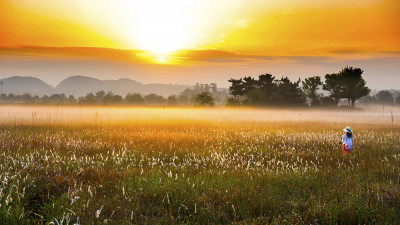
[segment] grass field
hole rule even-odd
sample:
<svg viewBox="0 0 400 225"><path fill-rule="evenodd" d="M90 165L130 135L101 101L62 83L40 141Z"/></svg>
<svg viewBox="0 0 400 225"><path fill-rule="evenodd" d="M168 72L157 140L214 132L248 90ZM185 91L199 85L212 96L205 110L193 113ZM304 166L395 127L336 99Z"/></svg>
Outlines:
<svg viewBox="0 0 400 225"><path fill-rule="evenodd" d="M0 224L230 224L263 224L267 223L288 224L400 224L400 108L373 108L361 110L254 109L214 108L169 108L18 106L0 105ZM348 155L343 155L338 144L344 127L350 125L354 132L354 151Z"/></svg>

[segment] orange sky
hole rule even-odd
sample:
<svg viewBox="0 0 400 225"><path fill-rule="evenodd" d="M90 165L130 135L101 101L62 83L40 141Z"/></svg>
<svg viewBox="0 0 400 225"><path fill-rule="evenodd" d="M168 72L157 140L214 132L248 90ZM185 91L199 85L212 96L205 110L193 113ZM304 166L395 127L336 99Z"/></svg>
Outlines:
<svg viewBox="0 0 400 225"><path fill-rule="evenodd" d="M399 60L400 54L400 0L338 0L334 1L318 0L311 1L295 0L282 1L278 0L150 0L144 1L122 0L87 0L83 1L59 0L0 0L0 66L4 69L0 73L1 78L13 75L25 75L29 73L55 84L68 76L77 74L96 76L100 78L127 77L148 82L190 83L199 81L198 74L211 73L204 76L208 79L218 77L222 86L226 86L225 78L244 76L262 72L275 72L277 76L285 75L301 77L335 72L348 65L363 67L371 82L382 68L387 75L388 87L395 88L392 83L400 78ZM120 73L109 74L96 70L96 63L109 64L111 72L115 66L123 68ZM44 65L50 65L54 68L52 76ZM386 84L382 81L376 88L384 88ZM57 71L57 65L64 65Z"/></svg>

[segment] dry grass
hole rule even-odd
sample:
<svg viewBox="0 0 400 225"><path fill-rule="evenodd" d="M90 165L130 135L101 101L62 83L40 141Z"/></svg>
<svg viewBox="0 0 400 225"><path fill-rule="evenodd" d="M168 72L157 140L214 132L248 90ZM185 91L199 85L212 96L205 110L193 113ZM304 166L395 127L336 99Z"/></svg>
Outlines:
<svg viewBox="0 0 400 225"><path fill-rule="evenodd" d="M0 224L50 223L58 224L89 223L133 224L150 223L244 223L315 223L319 224L354 223L400 223L400 137L399 108L378 108L361 111L333 110L247 109L223 108L206 109L200 108L61 107L34 106L0 106ZM353 127L355 150L349 155L342 155L338 144L343 128L348 125Z"/></svg>

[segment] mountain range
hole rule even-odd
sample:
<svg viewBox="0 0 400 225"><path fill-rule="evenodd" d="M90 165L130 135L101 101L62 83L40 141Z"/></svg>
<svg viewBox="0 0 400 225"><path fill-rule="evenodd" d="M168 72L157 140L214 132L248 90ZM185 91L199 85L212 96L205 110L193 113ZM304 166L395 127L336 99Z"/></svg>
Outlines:
<svg viewBox="0 0 400 225"><path fill-rule="evenodd" d="M74 95L75 97L84 96L90 92L95 93L102 90L106 92L110 91L123 97L128 93L139 93L143 95L151 94L152 93L166 97L170 95L177 94L192 86L187 85L165 84L143 84L127 78L123 78L116 80L104 80L83 76L72 76L67 78L62 81L55 87L54 87L35 77L28 77L14 76L8 78L0 79L1 89L1 93L7 94L12 93L18 95L26 93L39 96L64 93L66 95Z"/></svg>

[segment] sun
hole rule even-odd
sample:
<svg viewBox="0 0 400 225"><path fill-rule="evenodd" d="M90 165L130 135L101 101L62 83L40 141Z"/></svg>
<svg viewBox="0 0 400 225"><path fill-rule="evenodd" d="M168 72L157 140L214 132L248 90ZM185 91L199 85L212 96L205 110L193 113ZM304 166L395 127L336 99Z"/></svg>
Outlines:
<svg viewBox="0 0 400 225"><path fill-rule="evenodd" d="M133 14L128 14L131 22L130 26L129 35L132 41L137 46L142 50L146 50L159 55L166 55L171 53L176 50L185 48L187 44L193 28L191 25L193 18L190 1L182 0L171 0L167 1L151 0L144 1L134 1L130 3L130 8L135 9Z"/></svg>

